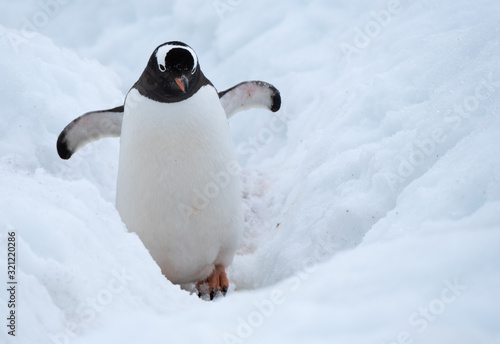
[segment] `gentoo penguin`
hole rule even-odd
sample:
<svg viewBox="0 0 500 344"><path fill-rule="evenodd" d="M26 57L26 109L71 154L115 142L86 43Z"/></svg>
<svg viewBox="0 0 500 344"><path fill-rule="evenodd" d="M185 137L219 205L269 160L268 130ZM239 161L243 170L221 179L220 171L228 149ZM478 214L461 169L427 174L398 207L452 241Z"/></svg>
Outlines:
<svg viewBox="0 0 500 344"><path fill-rule="evenodd" d="M241 239L243 230L243 219L240 184L227 119L239 111L254 107L263 107L275 112L280 108L281 100L278 90L270 84L260 81L243 82L225 91L219 93L201 71L197 56L192 48L180 41L163 43L154 50L143 73L128 93L122 106L84 114L67 125L58 138L57 149L61 158L68 159L84 144L108 136L121 136L116 199L116 206L128 230L136 232L165 276L175 284L196 283L197 290L207 289L211 300L219 289L225 295L229 285L225 269L232 261ZM201 287L208 283L208 288Z"/></svg>

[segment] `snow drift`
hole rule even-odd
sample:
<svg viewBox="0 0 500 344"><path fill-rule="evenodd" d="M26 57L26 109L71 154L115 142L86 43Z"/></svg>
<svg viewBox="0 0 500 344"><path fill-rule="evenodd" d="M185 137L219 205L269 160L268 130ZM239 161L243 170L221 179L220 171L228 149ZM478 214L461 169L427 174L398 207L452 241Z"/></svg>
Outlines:
<svg viewBox="0 0 500 344"><path fill-rule="evenodd" d="M16 337L3 325L0 342L12 343L188 342L263 343L386 343L499 342L500 331L497 325L500 282L500 154L498 140L500 129L500 53L498 16L500 4L493 1L338 1L334 3L291 1L260 2L232 1L150 1L131 3L74 2L49 0L5 4L0 17L0 139L0 265L6 280L0 298L4 324L8 324L7 259L8 232L16 235ZM229 270L232 287L228 295L209 304L166 280L136 235L126 231L114 206L119 139L106 139L86 146L67 162L59 159L54 146L58 135L67 123L84 112L118 106L143 69L154 46L170 40L183 40L197 51L203 71L220 91L244 80L261 79L273 83L282 92L283 108L275 116L259 109L239 114L229 121L242 172L246 229L244 243Z"/></svg>

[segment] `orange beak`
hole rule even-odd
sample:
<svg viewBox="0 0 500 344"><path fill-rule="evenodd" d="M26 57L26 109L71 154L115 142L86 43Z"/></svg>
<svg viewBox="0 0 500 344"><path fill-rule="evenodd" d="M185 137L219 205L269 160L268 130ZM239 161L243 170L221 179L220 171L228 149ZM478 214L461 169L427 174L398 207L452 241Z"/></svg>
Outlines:
<svg viewBox="0 0 500 344"><path fill-rule="evenodd" d="M178 78L174 78L175 83L176 83L180 90L184 93L186 93L187 89L189 85L188 79L183 75L182 76Z"/></svg>

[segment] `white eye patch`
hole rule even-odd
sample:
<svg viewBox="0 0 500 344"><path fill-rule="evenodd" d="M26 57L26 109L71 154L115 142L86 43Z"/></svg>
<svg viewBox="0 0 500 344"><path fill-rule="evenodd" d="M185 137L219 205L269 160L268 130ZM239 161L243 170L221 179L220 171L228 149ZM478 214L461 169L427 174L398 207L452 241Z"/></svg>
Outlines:
<svg viewBox="0 0 500 344"><path fill-rule="evenodd" d="M177 48L183 49L188 51L192 56L193 60L193 68L190 73L194 73L198 64L198 60L194 50L189 47L185 46L177 45L165 45L163 46L162 46L157 50L156 55L158 67L161 72L164 72L166 69L165 63L166 57L170 50Z"/></svg>

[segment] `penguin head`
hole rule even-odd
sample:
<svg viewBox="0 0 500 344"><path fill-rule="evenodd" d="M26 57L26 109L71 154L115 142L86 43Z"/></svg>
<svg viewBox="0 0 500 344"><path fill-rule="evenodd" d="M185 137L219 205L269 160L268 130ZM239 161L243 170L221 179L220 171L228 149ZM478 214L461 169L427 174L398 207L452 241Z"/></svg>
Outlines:
<svg viewBox="0 0 500 344"><path fill-rule="evenodd" d="M189 97L193 94L202 86L210 82L204 77L199 65L197 56L193 49L184 43L176 41L172 41L163 44L157 47L152 54L146 67L143 73L134 86L143 95L154 100L162 102L176 102L181 101Z"/></svg>

